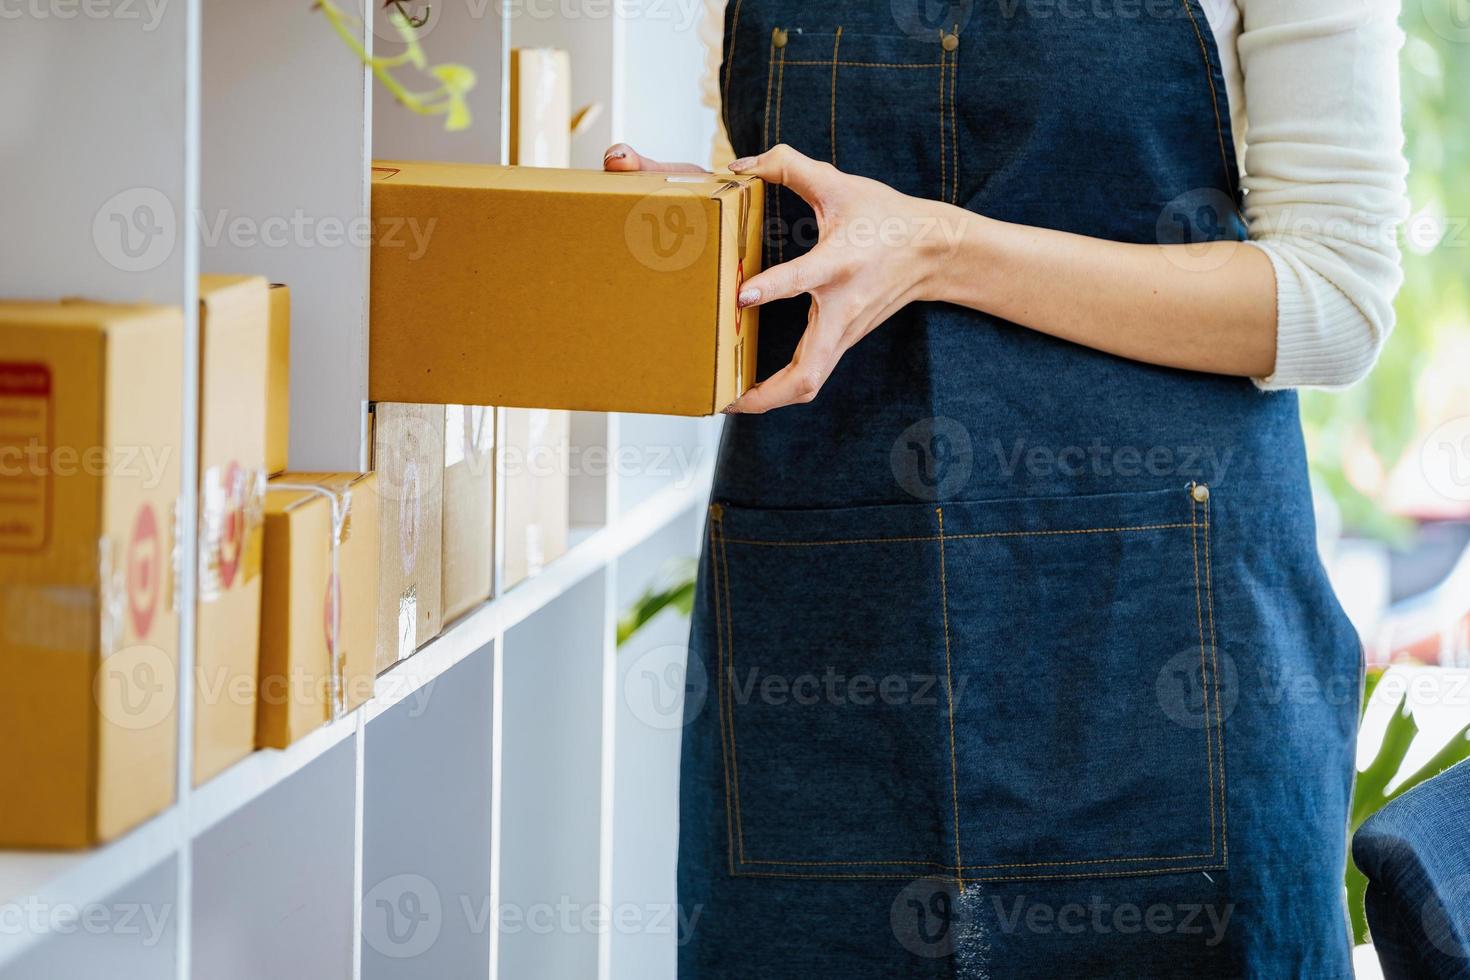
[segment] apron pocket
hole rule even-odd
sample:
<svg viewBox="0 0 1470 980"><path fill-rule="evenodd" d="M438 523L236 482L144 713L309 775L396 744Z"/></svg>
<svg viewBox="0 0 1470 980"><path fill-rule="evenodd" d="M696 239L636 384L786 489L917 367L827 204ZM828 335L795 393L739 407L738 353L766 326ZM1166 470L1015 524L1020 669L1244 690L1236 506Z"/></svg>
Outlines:
<svg viewBox="0 0 1470 980"><path fill-rule="evenodd" d="M1215 640L1209 490L1201 486L1151 493L794 511L712 506L708 557L716 612L715 685L724 759L730 871L749 876L841 878L947 876L965 881L1066 878L1173 872L1226 866L1223 733Z"/></svg>

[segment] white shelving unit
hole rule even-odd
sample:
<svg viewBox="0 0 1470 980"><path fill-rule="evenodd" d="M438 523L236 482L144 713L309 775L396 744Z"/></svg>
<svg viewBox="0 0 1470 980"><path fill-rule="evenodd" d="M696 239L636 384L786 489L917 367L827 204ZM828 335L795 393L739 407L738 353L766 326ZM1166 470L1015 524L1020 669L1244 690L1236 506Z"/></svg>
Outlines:
<svg viewBox="0 0 1470 980"><path fill-rule="evenodd" d="M629 652L614 649L616 615L670 557L697 552L718 422L579 414L573 425L573 547L544 571L448 625L441 635L381 678L370 703L283 751L259 751L198 789L181 775L174 807L110 844L80 853L0 852L0 980L120 978L405 977L605 978L673 976L673 937L585 927L542 929L529 919L570 901L579 915L619 904L672 904L678 729L647 724L628 708ZM79 295L180 304L186 312L186 364L197 362L197 272L252 272L292 286L292 469L354 469L365 465L368 249L352 232L367 220L371 155L500 161L506 55L510 44L566 46L572 52L578 102L601 101L607 111L576 152L585 166L608 140L647 126L656 151L699 159L708 141L709 120L697 105L698 42L693 23L626 21L616 14L475 0L434 3L424 42L434 60L468 63L480 74L469 134L448 134L391 104L307 0L184 0L162 5L103 5L62 18L56 5L30 5L0 32L0 79L9 94L0 115L0 211L27 239L0 263L0 297ZM180 774L191 771L192 684L180 683ZM195 445L197 375L186 375L182 445ZM363 44L392 52L397 44L382 23L362 29ZM676 660L685 627L671 619L654 625ZM181 678L193 676L192 617L182 623ZM179 489L184 527L194 526L193 479ZM624 69L637 63L642 88L629 89Z"/></svg>

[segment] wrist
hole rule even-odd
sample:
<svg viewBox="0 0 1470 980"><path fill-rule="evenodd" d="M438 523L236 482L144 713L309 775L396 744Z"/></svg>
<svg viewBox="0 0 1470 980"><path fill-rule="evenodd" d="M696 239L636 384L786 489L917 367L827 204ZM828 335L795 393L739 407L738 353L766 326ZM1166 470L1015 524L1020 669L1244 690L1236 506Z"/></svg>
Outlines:
<svg viewBox="0 0 1470 980"><path fill-rule="evenodd" d="M987 219L965 209L935 201L925 201L918 237L920 260L914 298L919 301L942 302L959 302L959 297L974 294L981 267L977 254L984 240L984 227Z"/></svg>

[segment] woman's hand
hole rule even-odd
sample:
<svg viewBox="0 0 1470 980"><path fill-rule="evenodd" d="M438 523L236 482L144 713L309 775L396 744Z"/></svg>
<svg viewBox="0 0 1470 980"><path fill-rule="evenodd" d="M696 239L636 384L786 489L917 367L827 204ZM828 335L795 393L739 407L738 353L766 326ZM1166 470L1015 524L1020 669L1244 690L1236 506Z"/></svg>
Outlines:
<svg viewBox="0 0 1470 980"><path fill-rule="evenodd" d="M759 156L736 161L729 169L789 187L814 207L820 240L808 254L760 273L745 284L738 300L742 308L808 293L813 297L807 327L790 364L750 389L726 411L756 413L813 400L844 352L908 303L925 298L921 288L929 282L936 258L952 247L962 211L902 194L877 181L846 174L828 164L812 160L783 144ZM625 143L611 146L603 158L608 171L704 172L693 164L660 162L643 156Z"/></svg>
<svg viewBox="0 0 1470 980"><path fill-rule="evenodd" d="M847 174L824 162L815 161L782 144L759 156L735 161L729 169L790 188L814 208L820 240L808 253L762 272L745 283L737 302L743 308L809 293L812 297L807 326L790 363L753 387L725 411L758 414L783 406L812 402L846 351L909 303L929 298L929 287L945 255L952 252L968 213L936 202L909 197L878 181Z"/></svg>
<svg viewBox="0 0 1470 980"><path fill-rule="evenodd" d="M789 364L753 387L725 411L758 413L814 399L848 349L910 302L949 302L1100 351L1150 364L1234 376L1267 377L1276 361L1276 277L1266 252L1232 240L1171 245L1121 243L995 220L959 207L905 195L882 183L845 173L781 144L758 156L735 161L729 169L791 188L814 208L820 240L807 254L764 271L744 284L738 303L745 308L807 293L812 296L808 325ZM619 143L607 152L606 169L701 172L695 165L657 163Z"/></svg>

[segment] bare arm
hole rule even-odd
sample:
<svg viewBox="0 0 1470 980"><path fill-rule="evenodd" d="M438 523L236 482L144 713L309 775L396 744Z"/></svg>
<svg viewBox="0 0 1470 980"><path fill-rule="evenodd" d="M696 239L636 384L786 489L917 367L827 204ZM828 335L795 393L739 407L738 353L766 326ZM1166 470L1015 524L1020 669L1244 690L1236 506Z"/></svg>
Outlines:
<svg viewBox="0 0 1470 980"><path fill-rule="evenodd" d="M1274 362L1276 321L1274 274L1269 259L1254 248L1230 242L1201 245L1129 245L996 221L950 205L906 196L879 182L843 173L781 145L759 156L738 161L730 168L787 186L813 205L819 228L819 243L807 254L762 272L747 283L740 300L747 307L807 293L813 297L809 325L789 365L752 389L733 406L734 411L759 412L814 399L844 352L909 302L942 301L969 307L1064 339L1139 361L1211 373L1245 376L1270 374Z"/></svg>
<svg viewBox="0 0 1470 980"><path fill-rule="evenodd" d="M991 220L967 211L953 218L961 229L952 259L939 263L923 298L945 301L980 310L1060 338L1137 361L1216 374L1263 377L1272 373L1276 352L1276 288L1273 267L1264 252L1233 241L1165 246L1124 244Z"/></svg>

